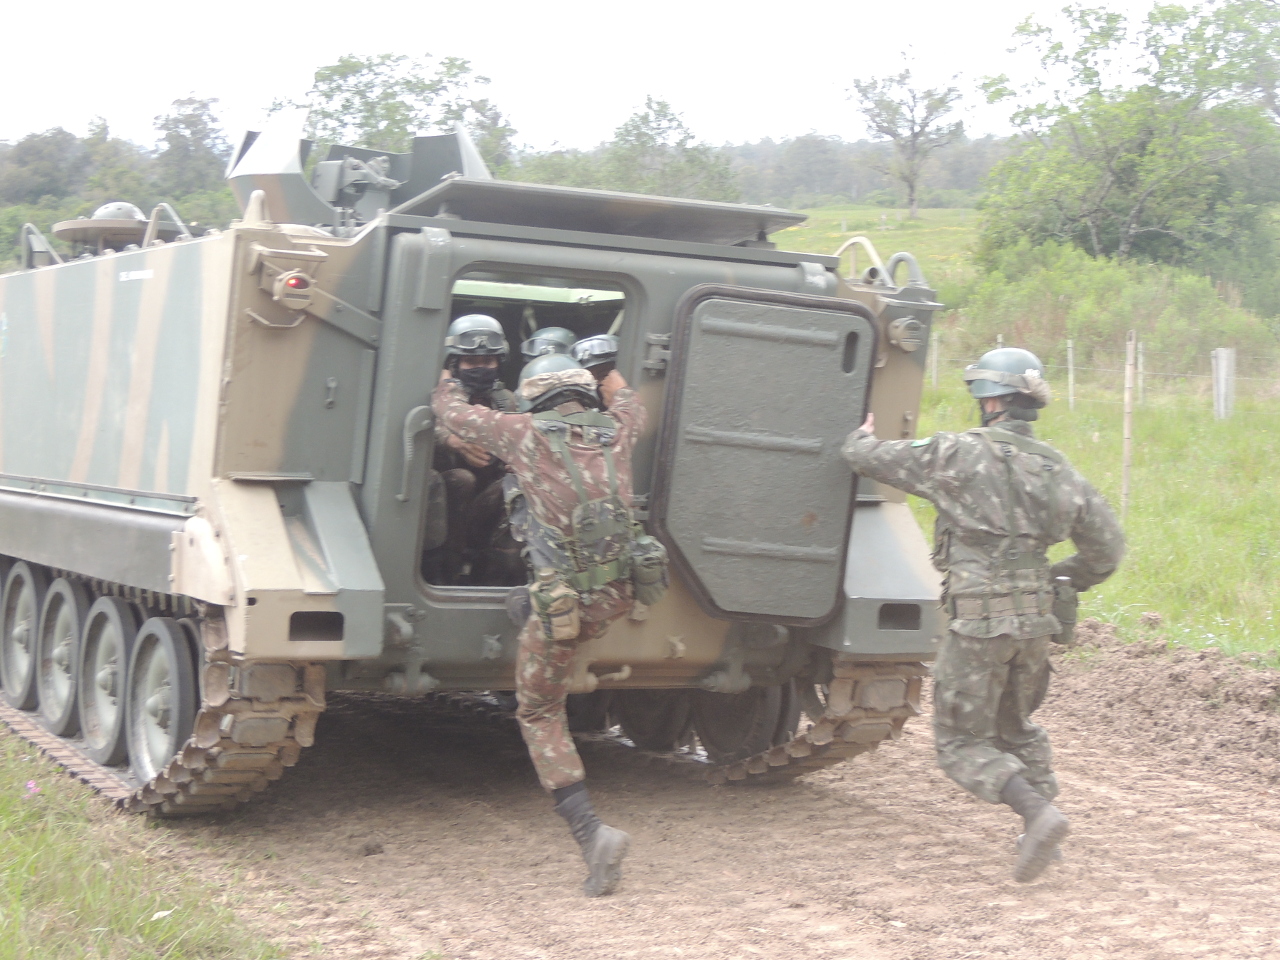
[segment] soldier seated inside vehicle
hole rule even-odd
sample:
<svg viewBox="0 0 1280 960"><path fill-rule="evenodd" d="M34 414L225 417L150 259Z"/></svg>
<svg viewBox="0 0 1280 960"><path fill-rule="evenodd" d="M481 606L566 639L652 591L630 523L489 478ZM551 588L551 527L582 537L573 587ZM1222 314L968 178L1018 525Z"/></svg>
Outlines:
<svg viewBox="0 0 1280 960"><path fill-rule="evenodd" d="M527 357L511 349L513 342L526 351L568 353L575 342L588 337L601 337L619 327L625 305L624 293L595 281L486 272L468 274L454 283L452 320L445 337L445 366L462 384L470 402L498 410L516 412L515 396L503 384L514 383ZM440 586L513 586L529 581L520 545L511 537L503 488L507 465L441 427L436 429L432 468L443 491L443 518L427 516L425 525L442 527L442 536L422 550L421 572L425 582Z"/></svg>

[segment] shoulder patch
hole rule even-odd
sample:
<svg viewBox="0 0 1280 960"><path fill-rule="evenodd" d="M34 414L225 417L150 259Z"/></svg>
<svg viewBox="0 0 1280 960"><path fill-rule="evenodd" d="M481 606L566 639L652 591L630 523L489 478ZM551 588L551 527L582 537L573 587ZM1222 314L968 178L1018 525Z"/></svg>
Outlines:
<svg viewBox="0 0 1280 960"><path fill-rule="evenodd" d="M934 440L933 435L922 439L917 439L912 442L911 446L918 447L927 445Z"/></svg>

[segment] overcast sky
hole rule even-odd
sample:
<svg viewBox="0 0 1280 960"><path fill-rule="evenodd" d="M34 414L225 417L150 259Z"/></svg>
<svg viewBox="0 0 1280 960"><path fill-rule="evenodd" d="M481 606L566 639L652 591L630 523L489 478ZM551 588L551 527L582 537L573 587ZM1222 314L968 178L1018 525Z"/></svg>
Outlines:
<svg viewBox="0 0 1280 960"><path fill-rule="evenodd" d="M462 57L493 80L486 93L518 128L517 141L542 150L555 144L587 148L606 139L650 94L670 102L700 139L715 143L791 137L814 131L856 140L866 133L846 96L854 80L894 74L908 64L925 84L946 84L955 73L968 105L963 115L973 134L1004 133L1005 108L987 108L976 88L981 77L1002 72L1029 79L1037 68L1026 54L1008 54L1013 29L1028 13L1050 21L1064 0L962 2L931 0L871 4L861 0L825 4L706 0L471 2L335 2L331 0L211 0L199 3L165 0L73 1L52 4L6 4L0 70L0 141L59 126L83 136L92 117L105 117L113 133L150 146L156 140L152 121L180 96L213 97L230 140L259 124L272 99L302 97L316 68L349 53L364 55L388 52ZM1150 0L1111 0L1110 8L1139 14L1150 7Z"/></svg>

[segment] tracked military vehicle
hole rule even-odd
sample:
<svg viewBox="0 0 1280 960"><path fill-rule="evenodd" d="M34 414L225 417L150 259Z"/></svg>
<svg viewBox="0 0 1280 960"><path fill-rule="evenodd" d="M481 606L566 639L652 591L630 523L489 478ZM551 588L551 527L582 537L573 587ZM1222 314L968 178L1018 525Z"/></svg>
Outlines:
<svg viewBox="0 0 1280 960"><path fill-rule="evenodd" d="M444 584L425 560L443 541L451 504L433 464L434 420L428 399L443 364L445 331L454 316L480 312L499 318L512 345L547 326L617 337L617 366L649 407L651 428L635 450L636 517L667 546L674 565L669 593L581 648L574 669L573 722L583 729L614 727L645 750L700 749L714 780L796 775L875 748L916 712L922 674L938 631L937 582L921 535L900 495L852 476L838 453L843 437L874 409L882 436L912 437L935 298L909 254L882 263L866 241L856 241L863 264L842 275L839 257L781 251L768 237L805 218L783 210L493 180L464 134L419 138L403 156L336 146L306 174L308 143L284 130L244 138L227 171L244 213L229 229L196 236L163 204L148 218L124 204L52 229L73 251L66 258L32 225L23 229L21 269L0 278L0 552L4 558L0 665L6 722L85 780L129 808L173 815L235 806L280 776L314 740L317 720L334 691L375 691L408 698L490 697L512 690L517 631L503 610L508 588L459 575ZM519 356L502 373L514 383Z"/></svg>

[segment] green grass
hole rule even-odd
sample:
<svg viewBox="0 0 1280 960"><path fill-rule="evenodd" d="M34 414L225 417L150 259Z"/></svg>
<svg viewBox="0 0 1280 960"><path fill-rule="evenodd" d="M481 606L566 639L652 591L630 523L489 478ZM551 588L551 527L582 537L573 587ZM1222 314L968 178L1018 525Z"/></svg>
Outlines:
<svg viewBox="0 0 1280 960"><path fill-rule="evenodd" d="M1280 461L1280 400L1237 400L1235 416L1221 423L1213 419L1211 398L1157 391L1134 410L1130 501L1125 525L1129 551L1117 575L1082 597L1081 614L1117 623L1128 636L1160 634L1172 641L1195 647L1215 646L1232 655L1250 654L1280 667L1280 622L1276 609L1280 569L1280 485L1274 479L1274 465ZM1078 387L1075 411L1070 411L1060 384L1059 398L1046 409L1036 427L1037 435L1055 444L1120 512L1123 423L1119 394L1099 387ZM921 411L921 436L940 430L962 430L976 425L976 407L961 382L958 367L942 367L938 389L926 388ZM932 531L933 507L912 499L924 529ZM1154 628L1137 626L1145 612L1158 613L1164 622ZM1065 543L1052 552L1055 559L1072 551Z"/></svg>
<svg viewBox="0 0 1280 960"><path fill-rule="evenodd" d="M899 250L911 253L919 261L927 280L948 306L957 306L963 297L964 287L977 276L970 259L977 226L977 210L961 208L921 209L919 221L908 220L904 211L878 207L848 206L822 208L803 211L810 217L804 224L781 231L771 237L781 249L832 254L843 242L856 235L866 236L872 242L884 261ZM849 256L846 252L841 272L849 273ZM866 269L866 261L859 261L859 270Z"/></svg>
<svg viewBox="0 0 1280 960"><path fill-rule="evenodd" d="M0 960L248 960L282 957L281 952L245 929L230 910L228 894L187 874L180 854L169 848L165 830L139 817L115 813L101 799L39 756L27 745L0 726Z"/></svg>

